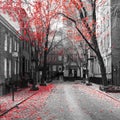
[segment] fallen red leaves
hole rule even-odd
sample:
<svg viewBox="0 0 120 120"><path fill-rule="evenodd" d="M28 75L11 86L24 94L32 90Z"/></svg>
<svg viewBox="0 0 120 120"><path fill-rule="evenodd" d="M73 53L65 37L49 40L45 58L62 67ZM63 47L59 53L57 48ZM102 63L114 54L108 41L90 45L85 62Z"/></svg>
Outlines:
<svg viewBox="0 0 120 120"><path fill-rule="evenodd" d="M31 119L42 120L40 114L39 116L39 111L43 109L42 108L44 105L46 100L49 96L52 90L55 86L52 84L50 84L46 86L40 86L40 88L39 92L31 97L29 98L31 99L29 99L21 104L20 104L18 108L15 108L13 109L3 116L2 115L0 119L3 120L19 119L21 118L22 119L26 119L30 118Z"/></svg>

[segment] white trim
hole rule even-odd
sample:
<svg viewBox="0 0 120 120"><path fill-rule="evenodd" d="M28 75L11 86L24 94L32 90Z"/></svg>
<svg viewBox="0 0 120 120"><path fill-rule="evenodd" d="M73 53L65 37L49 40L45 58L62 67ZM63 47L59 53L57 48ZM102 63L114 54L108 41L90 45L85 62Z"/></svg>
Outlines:
<svg viewBox="0 0 120 120"><path fill-rule="evenodd" d="M11 60L9 60L9 77L11 77L11 69L12 71L11 66Z"/></svg>
<svg viewBox="0 0 120 120"><path fill-rule="evenodd" d="M4 61L4 77L7 78L7 58L5 58Z"/></svg>
<svg viewBox="0 0 120 120"><path fill-rule="evenodd" d="M9 52L12 53L12 37L10 37L9 44Z"/></svg>
<svg viewBox="0 0 120 120"><path fill-rule="evenodd" d="M8 35L9 34L5 33L4 38L4 50L7 51L8 45Z"/></svg>
<svg viewBox="0 0 120 120"><path fill-rule="evenodd" d="M17 30L9 24L5 18L0 15L0 23L4 25L2 26L4 26L8 29L15 35L19 38L20 38L21 34L17 32Z"/></svg>

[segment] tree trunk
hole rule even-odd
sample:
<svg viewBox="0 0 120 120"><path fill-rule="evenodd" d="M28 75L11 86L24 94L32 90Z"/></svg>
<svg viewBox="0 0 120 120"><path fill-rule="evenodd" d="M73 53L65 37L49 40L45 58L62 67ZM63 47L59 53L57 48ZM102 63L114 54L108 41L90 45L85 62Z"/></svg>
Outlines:
<svg viewBox="0 0 120 120"><path fill-rule="evenodd" d="M82 21L85 26L85 27L88 31L88 32L91 37L91 42L89 42L85 35L84 35L77 25L77 21L74 19L68 16L63 13L59 13L74 23L75 25L76 30L77 30L82 37L83 39L86 43L95 53L98 59L100 67L102 78L102 82L104 86L107 86L107 83L106 70L102 56L100 52L96 36L96 0L93 1L91 0L91 4L93 9L92 18L93 19L92 28L91 28L86 20L84 20ZM80 13L80 16L81 20L84 18L88 17L87 14L83 14L87 12L86 11L85 7L80 8L82 9ZM83 2L80 0L81 4Z"/></svg>
<svg viewBox="0 0 120 120"><path fill-rule="evenodd" d="M92 31L93 31L92 38L92 42L94 46L95 51L94 49L94 51L96 54L99 62L101 74L102 76L102 82L103 86L107 86L107 82L106 69L102 56L100 52L100 51L97 40L96 34L96 0L94 0L93 5L93 20L95 23L93 23L92 28L93 28Z"/></svg>
<svg viewBox="0 0 120 120"><path fill-rule="evenodd" d="M44 64L43 68L43 72L42 75L41 84L39 85L43 86L46 86L46 78L47 74L46 76L47 64L47 59L48 45L48 39L50 27L50 25L49 25L46 32L46 39L44 51L44 61L43 66Z"/></svg>
<svg viewBox="0 0 120 120"><path fill-rule="evenodd" d="M106 68L104 63L103 58L100 52L97 40L96 35L93 35L92 40L92 41L94 45L95 50L93 51L95 52L98 59L98 60L100 67L101 74L102 78L102 82L103 86L107 86L107 81L106 72Z"/></svg>
<svg viewBox="0 0 120 120"><path fill-rule="evenodd" d="M35 62L34 60L35 64L35 69L33 75L33 84L31 90L35 91L33 90L40 90L38 89L40 88L36 87L37 81L36 74L37 76L38 68L37 70L38 66L38 50L36 48L38 46L35 46L35 56L34 55L35 59Z"/></svg>
<svg viewBox="0 0 120 120"><path fill-rule="evenodd" d="M102 77L102 84L105 86L107 86L107 79L106 72L106 68L104 64L104 62L99 50L96 52L96 54L99 62L100 68L100 69Z"/></svg>
<svg viewBox="0 0 120 120"><path fill-rule="evenodd" d="M39 85L43 86L46 86L46 75L47 61L47 49L46 49L48 45L48 40L46 40L45 45L44 53L44 57L43 70L42 75L41 84Z"/></svg>

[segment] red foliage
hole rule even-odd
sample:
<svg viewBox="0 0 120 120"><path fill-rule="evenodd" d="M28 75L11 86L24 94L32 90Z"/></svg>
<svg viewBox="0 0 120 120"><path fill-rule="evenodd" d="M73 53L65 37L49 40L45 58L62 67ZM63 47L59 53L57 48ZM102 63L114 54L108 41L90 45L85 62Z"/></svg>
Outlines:
<svg viewBox="0 0 120 120"><path fill-rule="evenodd" d="M60 1L58 0L45 0L47 1L39 0L35 0L37 1L32 4L29 4L28 6L27 2L25 7L24 8L24 4L22 0L7 0L5 3L4 0L1 0L0 3L0 8L3 12L4 13L8 13L9 15L15 22L16 19L19 23L20 29L20 33L21 31L23 35L20 37L23 41L23 39L29 40L28 39L34 38L39 41L42 42L44 42L46 35L46 30L49 26L52 18L54 17L56 13L59 9L58 5L60 5ZM34 32L30 32L30 28L31 30L34 26L36 30ZM28 37L24 37L22 36L27 36L29 33L30 38ZM33 11L31 12L29 8L30 6Z"/></svg>
<svg viewBox="0 0 120 120"><path fill-rule="evenodd" d="M47 33L47 29L49 28L52 18L57 19L57 12L60 12L60 8L67 16L69 16L75 20L77 21L77 25L78 27L82 32L86 38L86 39L90 40L91 39L91 35L88 30L87 27L86 22L91 29L93 25L97 24L96 21L92 20L91 20L86 16L80 19L78 19L77 14L78 16L77 10L81 11L81 12L83 11L83 7L85 7L87 11L92 10L92 4L87 1L83 2L82 0L70 0L68 3L68 0L62 0L62 5L60 0L36 0L33 4L29 4L28 6L27 2L25 8L22 0L7 0L7 2L4 2L4 0L1 0L0 3L0 9L5 13L7 12L11 17L13 20L13 21L17 20L19 22L20 28L20 32L21 30L23 35L22 35L21 39L23 40L24 39L28 41L30 38L33 39L37 40L41 42L45 42L45 40ZM75 41L81 40L81 37L75 34L75 35L71 36L75 39ZM105 4L106 0L99 1L97 0L97 5L101 6L101 5ZM106 16L107 17L102 19L104 23L106 19L109 19L109 16ZM68 29L68 33L73 33L75 32L70 29L69 31ZM68 21L66 20L68 19L63 17L63 22ZM35 28L34 32L30 32L33 27ZM27 36L28 34L32 37L24 37L23 36ZM33 11L31 12L29 8L30 6ZM97 33L97 36L99 36L99 33Z"/></svg>

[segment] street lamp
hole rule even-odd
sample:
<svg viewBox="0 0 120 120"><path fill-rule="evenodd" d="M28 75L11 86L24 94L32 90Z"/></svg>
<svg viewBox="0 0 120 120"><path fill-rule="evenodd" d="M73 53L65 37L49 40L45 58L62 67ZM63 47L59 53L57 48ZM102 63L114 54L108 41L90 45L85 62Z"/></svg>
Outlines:
<svg viewBox="0 0 120 120"><path fill-rule="evenodd" d="M12 101L14 101L14 89L15 89L15 83L14 83L15 81L13 81L14 79L12 79L12 81L11 81L11 90L12 90ZM18 52L17 51L12 52L12 64L14 60L13 57L17 59L18 58ZM14 74L13 70L12 70L12 75ZM17 67L15 66L15 67ZM16 69L16 68L15 68ZM13 76L12 76L13 77Z"/></svg>

